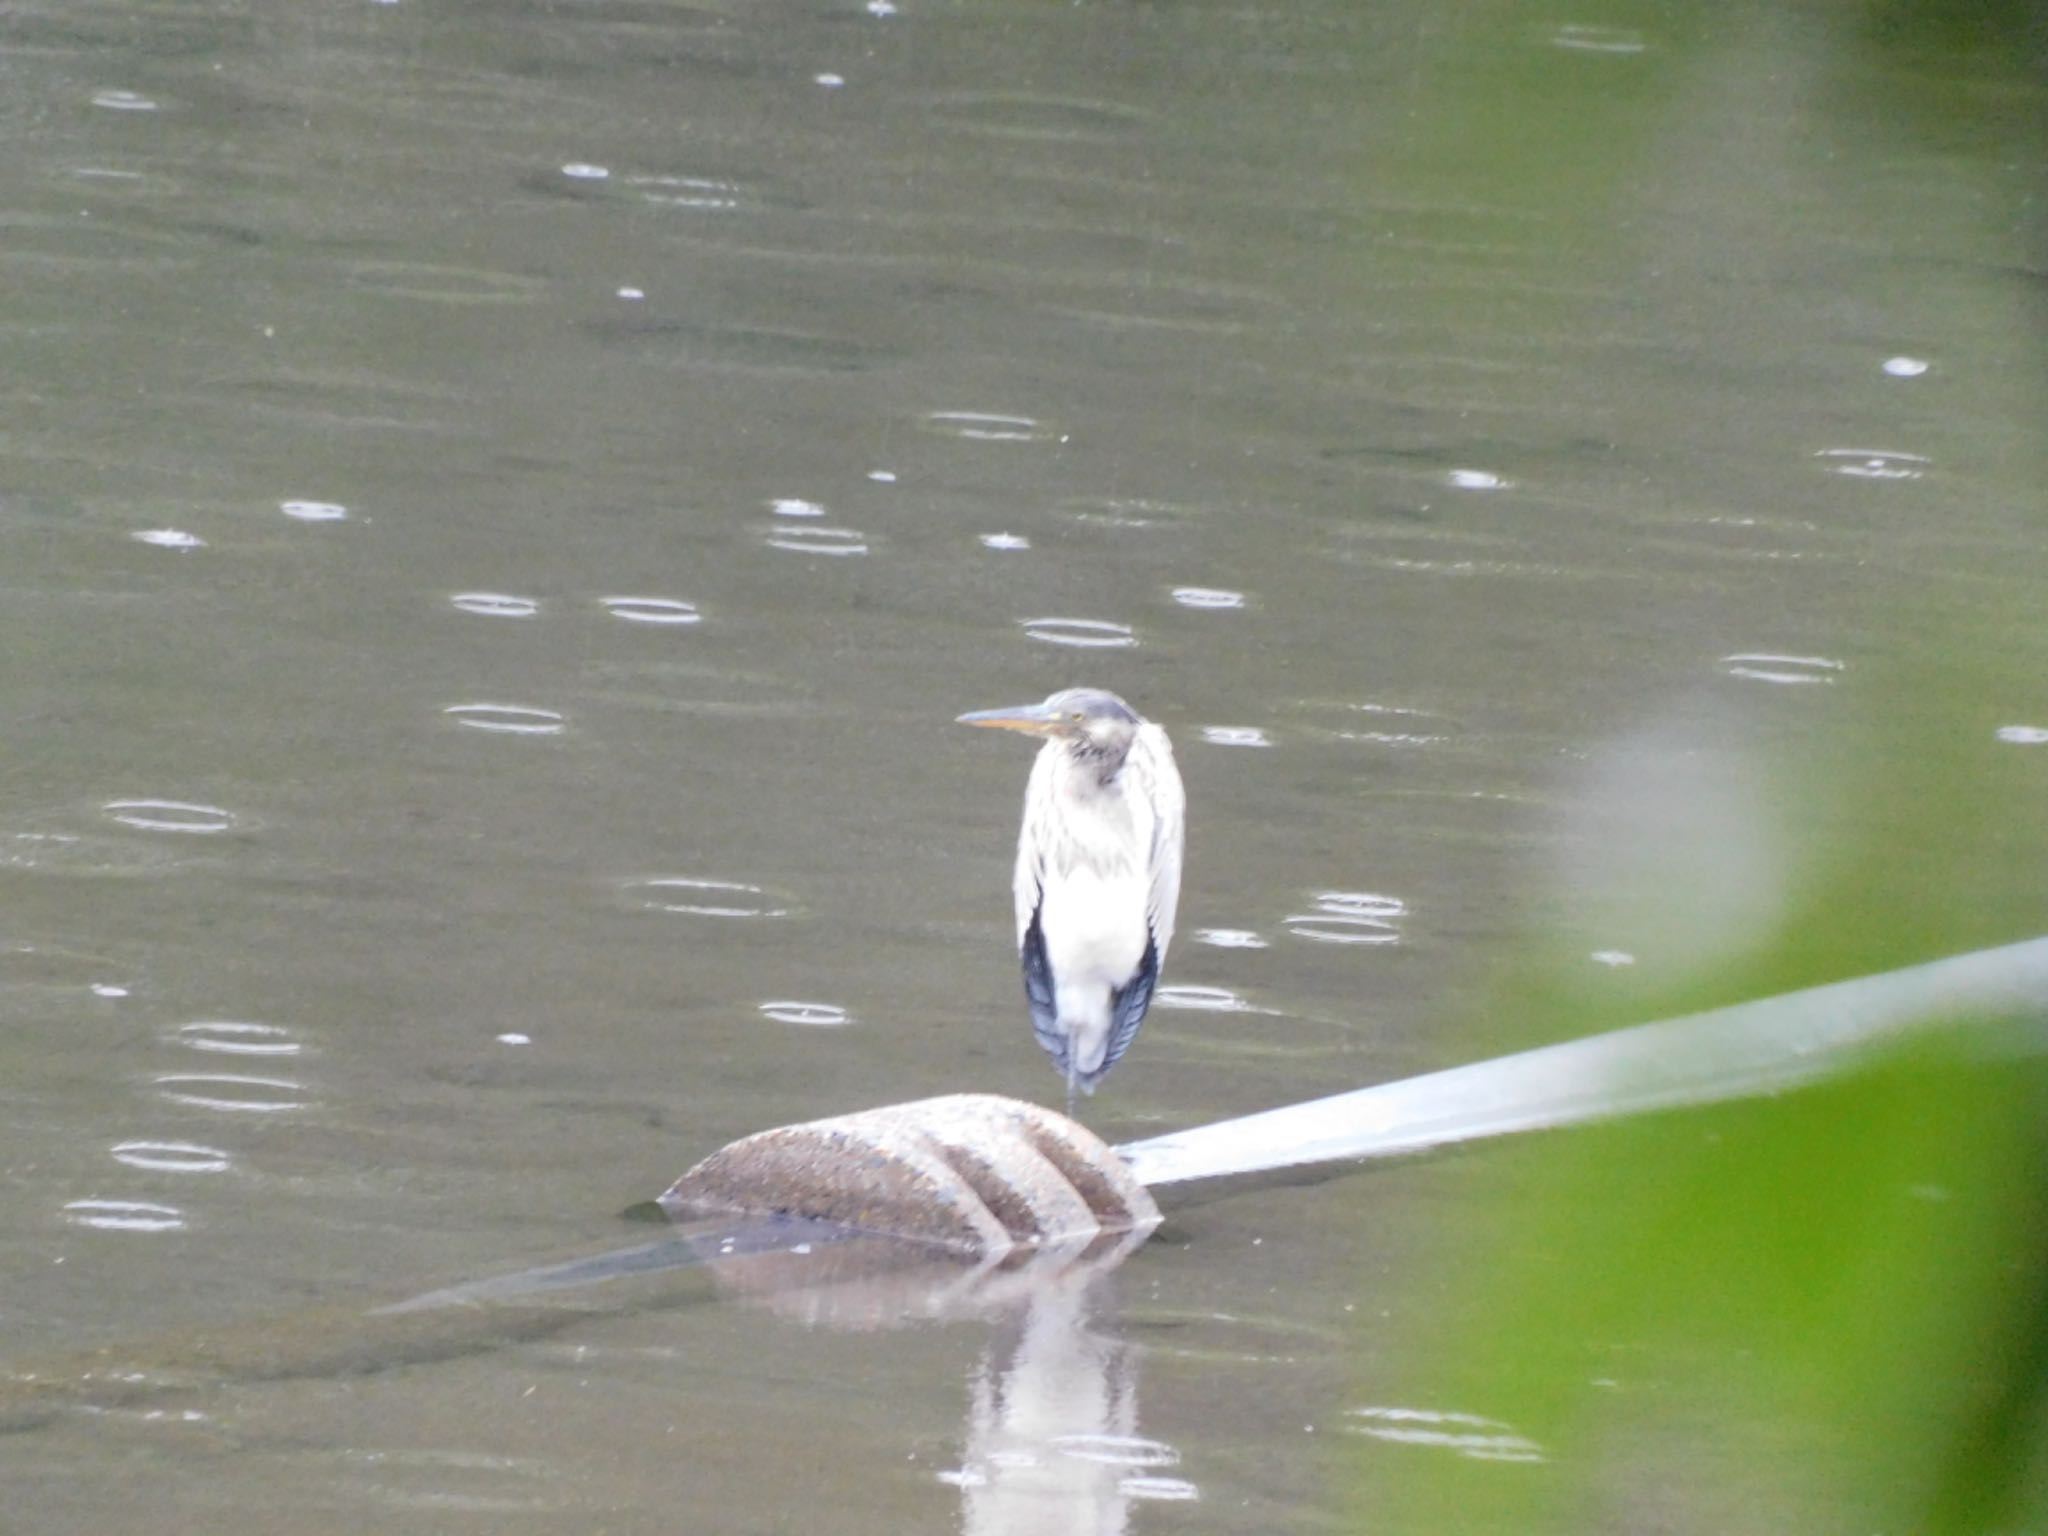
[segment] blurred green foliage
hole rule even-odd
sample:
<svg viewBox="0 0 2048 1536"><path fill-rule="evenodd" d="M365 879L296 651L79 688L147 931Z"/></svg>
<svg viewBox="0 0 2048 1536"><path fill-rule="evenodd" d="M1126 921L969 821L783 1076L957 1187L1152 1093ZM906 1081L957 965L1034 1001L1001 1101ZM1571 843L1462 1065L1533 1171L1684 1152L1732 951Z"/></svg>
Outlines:
<svg viewBox="0 0 2048 1536"><path fill-rule="evenodd" d="M1476 1230L1455 1234L1455 1278L1428 1297L1426 1326L1370 1398L1484 1416L1540 1447L1541 1463L1502 1464L1364 1441L1349 1460L1351 1506L1382 1531L2000 1532L2048 1530L2048 998L2027 1018L1950 1020L1816 1088L1550 1135L1483 1153ZM1581 951L1564 942L1506 979L1494 1014L1548 1039L1775 994L2048 932L2048 777L2040 750L1999 745L1988 726L1997 701L2025 697L2029 683L1994 658L1968 666L1928 662L1844 695L1814 742L1722 756L1715 770L1770 789L1747 803L1770 808L1782 894L1769 929L1708 967L1671 967L1678 981L1589 979ZM1604 910L1628 913L1647 946L1682 952L1692 886L1686 869L1635 860Z"/></svg>
<svg viewBox="0 0 2048 1536"><path fill-rule="evenodd" d="M1376 1364L1364 1401L1472 1417L1427 1436L1344 1439L1349 1528L1429 1532L2048 1532L2048 998L2035 1017L1954 1022L1825 1086L1554 1134L1473 1152L1462 1171L1476 1190L1405 1309L1423 1319L1396 1358ZM2048 748L1999 744L2002 723L2039 720L2048 633L2013 593L1983 579L1870 614L1855 671L1793 716L1748 699L1719 719L1680 704L1644 761L1658 753L1727 797L1710 807L1668 783L1637 783L1635 815L1583 820L1613 889L1564 892L1549 933L1501 981L1487 1016L1514 1021L1515 1038L1470 1034L1471 1057L1891 969L2048 933ZM1496 73L1492 115L1421 116L1393 168L1445 199L1525 203L1581 216L1559 245L1611 243L1646 175L1749 167L1757 206L1732 205L1769 239L1769 174L1784 146L1761 136L1820 132L1794 112L1798 90L1834 92L1886 141L1950 155L1957 174L1977 176L1985 219L2010 230L2014 271L2039 275L2040 157L2048 127L2037 111L2048 7L1885 3L1713 9L1609 0L1567 18L1665 45L1646 49L1642 72L1587 91L1556 53L1504 45L1541 24L1521 7L1480 6L1448 22L1439 69ZM1702 900L1713 854L1755 838L1770 854L1744 931ZM1707 80L1741 90L1721 154L1686 162L1679 117ZM1623 947L1645 959L1636 970L1592 975L1585 938L1627 929ZM2038 486L2044 437L2016 431L2017 481ZM2038 326L2039 302L2018 287L1997 326ZM1525 1437L1540 1460L1488 1460L1488 1437ZM1931 334L1969 335L1984 317L1927 311ZM1658 834L1686 814L1737 819ZM1893 227L1902 250L1918 227L1905 215Z"/></svg>

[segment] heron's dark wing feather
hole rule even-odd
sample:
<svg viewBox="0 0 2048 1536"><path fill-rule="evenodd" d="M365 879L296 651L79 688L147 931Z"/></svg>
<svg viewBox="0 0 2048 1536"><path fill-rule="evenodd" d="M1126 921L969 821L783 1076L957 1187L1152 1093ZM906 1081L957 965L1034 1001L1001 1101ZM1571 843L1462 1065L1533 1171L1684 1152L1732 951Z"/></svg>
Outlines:
<svg viewBox="0 0 2048 1536"><path fill-rule="evenodd" d="M1059 1029L1054 983L1040 921L1040 909L1034 907L1020 947L1024 984L1035 1036L1041 1046L1052 1056L1056 1069L1063 1075L1067 1072L1069 1043L1066 1034Z"/></svg>
<svg viewBox="0 0 2048 1536"><path fill-rule="evenodd" d="M1094 1086L1117 1062L1134 1040L1149 1008L1160 970L1160 963L1157 945L1149 938L1138 970L1126 985L1111 994L1111 1029L1102 1062L1098 1070L1083 1081L1082 1086L1092 1093Z"/></svg>

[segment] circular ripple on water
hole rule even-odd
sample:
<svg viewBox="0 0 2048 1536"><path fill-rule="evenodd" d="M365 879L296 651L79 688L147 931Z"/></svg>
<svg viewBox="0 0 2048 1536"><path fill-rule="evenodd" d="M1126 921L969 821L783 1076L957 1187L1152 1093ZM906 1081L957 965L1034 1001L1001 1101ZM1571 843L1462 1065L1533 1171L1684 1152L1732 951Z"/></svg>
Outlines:
<svg viewBox="0 0 2048 1536"><path fill-rule="evenodd" d="M860 556L870 552L866 536L858 530L797 523L776 523L769 526L765 541L772 548L803 553L832 556Z"/></svg>
<svg viewBox="0 0 2048 1536"><path fill-rule="evenodd" d="M1138 642L1130 625L1106 621L1072 618L1044 617L1019 621L1028 637L1041 642L1077 648L1118 648L1132 646Z"/></svg>
<svg viewBox="0 0 2048 1536"><path fill-rule="evenodd" d="M643 908L666 913L723 918L777 918L787 916L789 909L755 885L740 882L692 877L653 877L629 882L625 889Z"/></svg>
<svg viewBox="0 0 2048 1536"><path fill-rule="evenodd" d="M845 1026L852 1022L850 1014L844 1009L833 1004L792 1000L774 1000L760 1003L759 1010L764 1016L782 1023L810 1027L829 1028Z"/></svg>
<svg viewBox="0 0 2048 1536"><path fill-rule="evenodd" d="M446 707L442 712L464 727L502 733L529 735L558 735L565 727L565 717L559 712L531 706L479 702Z"/></svg>
<svg viewBox="0 0 2048 1536"><path fill-rule="evenodd" d="M202 835L215 834L229 830L236 824L236 815L222 808L202 804L153 799L129 799L109 802L102 806L103 812L121 824L142 830Z"/></svg>
<svg viewBox="0 0 2048 1536"><path fill-rule="evenodd" d="M70 1201L64 1208L65 1216L76 1225L101 1230L148 1232L182 1231L186 1225L184 1213L175 1207L155 1202L94 1199Z"/></svg>
<svg viewBox="0 0 2048 1536"><path fill-rule="evenodd" d="M1366 892L1325 891L1316 894L1315 901L1319 911L1341 915L1370 917L1390 920L1408 915L1408 909L1404 901L1398 897Z"/></svg>
<svg viewBox="0 0 2048 1536"><path fill-rule="evenodd" d="M153 1081L165 1098L177 1103L227 1112L264 1114L286 1112L304 1108L307 1102L305 1085L290 1079L239 1074L205 1074L175 1073L158 1075Z"/></svg>
<svg viewBox="0 0 2048 1536"><path fill-rule="evenodd" d="M216 1173L228 1170L232 1162L231 1155L224 1150L194 1143L174 1141L130 1140L113 1145L109 1154L123 1165L147 1171L186 1173Z"/></svg>
<svg viewBox="0 0 2048 1536"><path fill-rule="evenodd" d="M320 522L345 520L349 516L347 506L336 503L306 500L290 500L279 503L279 510L288 517L304 522Z"/></svg>
<svg viewBox="0 0 2048 1536"><path fill-rule="evenodd" d="M1315 913L1291 914L1283 920L1289 932L1295 936L1309 941L1334 944L1381 945L1398 942L1398 933L1390 923L1377 919Z"/></svg>
<svg viewBox="0 0 2048 1536"><path fill-rule="evenodd" d="M1896 451L1853 448L1819 450L1814 456L1828 472L1853 478L1894 481L1921 479L1932 461L1924 455Z"/></svg>
<svg viewBox="0 0 2048 1536"><path fill-rule="evenodd" d="M1193 936L1195 941L1215 947L1230 949L1263 949L1269 947L1268 941L1253 931L1221 928L1197 929Z"/></svg>
<svg viewBox="0 0 2048 1536"><path fill-rule="evenodd" d="M261 1023L233 1021L200 1021L180 1026L172 1036L174 1042L187 1048L208 1053L274 1057L301 1054L302 1046L281 1027Z"/></svg>
<svg viewBox="0 0 2048 1536"><path fill-rule="evenodd" d="M943 411L927 414L923 424L930 430L961 439L979 442L1050 442L1057 434L1034 418L996 413L965 411Z"/></svg>
<svg viewBox="0 0 2048 1536"><path fill-rule="evenodd" d="M701 621L701 614L694 604L680 599L653 597L609 596L601 599L601 603L613 617L630 622L661 625L692 625Z"/></svg>
<svg viewBox="0 0 2048 1536"><path fill-rule="evenodd" d="M522 618L535 616L539 609L538 600L516 595L491 592L464 592L451 595L449 602L459 610L467 613L484 616Z"/></svg>
<svg viewBox="0 0 2048 1536"><path fill-rule="evenodd" d="M1398 898L1371 893L1330 891L1317 894L1315 911L1290 915L1282 921L1292 935L1312 942L1361 945L1381 945L1399 942L1396 921L1407 914L1406 904Z"/></svg>
<svg viewBox="0 0 2048 1536"><path fill-rule="evenodd" d="M1274 744L1261 728L1250 726L1217 726L1200 726L1199 736L1204 742L1215 745L1237 747L1268 748Z"/></svg>
<svg viewBox="0 0 2048 1536"><path fill-rule="evenodd" d="M205 547L205 541L197 535L178 529L164 528L131 531L131 539L153 546L185 551Z"/></svg>
<svg viewBox="0 0 2048 1536"><path fill-rule="evenodd" d="M1842 661L1824 657L1780 655L1769 653L1737 653L1721 658L1730 676L1783 685L1806 685L1831 683L1846 666Z"/></svg>
<svg viewBox="0 0 2048 1536"><path fill-rule="evenodd" d="M1174 588L1171 595L1174 601L1182 606L1199 609L1216 610L1242 609L1245 605L1245 594L1232 590L1189 586Z"/></svg>

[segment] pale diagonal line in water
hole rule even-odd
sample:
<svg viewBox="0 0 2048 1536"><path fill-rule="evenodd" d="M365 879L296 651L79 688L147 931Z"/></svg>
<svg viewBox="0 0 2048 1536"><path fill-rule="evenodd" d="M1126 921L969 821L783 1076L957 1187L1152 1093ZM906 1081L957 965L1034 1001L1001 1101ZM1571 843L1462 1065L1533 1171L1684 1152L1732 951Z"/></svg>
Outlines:
<svg viewBox="0 0 2048 1536"><path fill-rule="evenodd" d="M1126 1144L1116 1149L1147 1186L1321 1162L1383 1156L1521 1131L1584 1123L1665 1108L1739 1098L1813 1082L1850 1066L1865 1049L1941 1022L2026 1019L2038 1026L2048 1021L2048 937L1537 1049ZM2039 1031L2028 1037L2028 1049L2042 1048Z"/></svg>

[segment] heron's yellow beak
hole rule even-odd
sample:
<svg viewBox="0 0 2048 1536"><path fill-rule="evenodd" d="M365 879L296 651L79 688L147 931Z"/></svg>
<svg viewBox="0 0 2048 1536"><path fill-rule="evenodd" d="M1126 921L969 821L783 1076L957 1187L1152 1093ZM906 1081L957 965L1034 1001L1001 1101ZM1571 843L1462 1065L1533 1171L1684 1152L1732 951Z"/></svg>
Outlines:
<svg viewBox="0 0 2048 1536"><path fill-rule="evenodd" d="M1005 729L1037 734L1052 734L1060 723L1060 717L1042 704L1028 704L966 713L958 717L956 722L975 726Z"/></svg>

